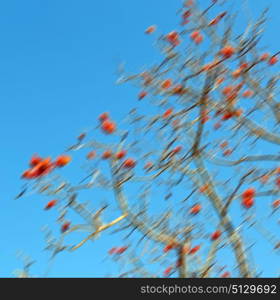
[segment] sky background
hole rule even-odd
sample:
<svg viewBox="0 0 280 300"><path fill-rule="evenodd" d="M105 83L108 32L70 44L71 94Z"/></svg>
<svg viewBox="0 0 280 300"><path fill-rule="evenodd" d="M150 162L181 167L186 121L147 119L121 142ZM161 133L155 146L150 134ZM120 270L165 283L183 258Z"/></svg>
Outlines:
<svg viewBox="0 0 280 300"><path fill-rule="evenodd" d="M116 85L116 71L119 63L124 62L129 70L136 71L156 61L157 52L153 47L153 39L142 32L151 24L157 24L163 34L177 28L178 18L175 14L181 4L181 0L143 0L139 1L123 0L94 1L90 0L75 1L71 0L10 0L0 2L0 101L1 105L0 114L0 166L1 170L0 197L0 277L13 276L12 272L22 266L21 262L17 257L17 251L21 250L37 261L33 273L39 276L45 272L48 254L42 251L44 245L44 236L40 230L43 225L51 223L56 215L42 211L42 203L35 197L13 200L22 185L20 175L25 168L31 155L35 152L45 156L55 156L64 150L84 128L90 127L96 123L96 118L102 111L109 111L116 120L121 119L129 109L135 106L137 90L129 85ZM77 252L58 256L49 276L90 276L94 277L103 276L116 271L116 266L104 259L113 242L117 241L115 237L105 235L93 244L87 244ZM278 37L280 2L275 0L250 0L253 13L270 4L271 9L263 42L274 52L280 49L280 41ZM234 1L238 6L241 1Z"/></svg>

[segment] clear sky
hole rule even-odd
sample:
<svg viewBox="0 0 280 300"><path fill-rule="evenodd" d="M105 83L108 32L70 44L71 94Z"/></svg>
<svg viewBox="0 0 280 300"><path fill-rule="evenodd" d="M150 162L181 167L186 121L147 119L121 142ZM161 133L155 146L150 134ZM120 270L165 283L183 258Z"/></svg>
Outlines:
<svg viewBox="0 0 280 300"><path fill-rule="evenodd" d="M128 85L119 86L115 84L118 63L125 62L130 71L138 71L144 64L148 65L156 61L156 52L152 45L153 40L143 33L148 25L157 24L162 32L169 32L177 27L178 19L175 14L181 4L181 0L143 0L139 1L121 0L94 1L90 0L24 0L0 1L0 100L1 104L0 115L0 154L1 177L0 190L0 276L12 276L12 272L22 265L15 255L19 249L32 256L38 262L34 267L34 273L40 275L46 270L47 253L42 251L44 244L43 234L39 229L44 225L50 223L55 219L55 214L42 212L42 202L35 197L26 198L15 201L14 197L18 192L22 183L19 178L30 156L35 152L45 156L55 156L63 151L83 129L94 125L96 118L102 111L110 111L115 119L121 119L127 111L135 105L137 90ZM50 276L105 276L116 268L104 259L114 237L105 237L93 244L87 245L74 254L64 254L58 257L51 271ZM278 39L280 2L276 0L251 0L253 13L267 5L272 5L264 42L275 52L280 49L280 39ZM238 6L240 1L234 1Z"/></svg>

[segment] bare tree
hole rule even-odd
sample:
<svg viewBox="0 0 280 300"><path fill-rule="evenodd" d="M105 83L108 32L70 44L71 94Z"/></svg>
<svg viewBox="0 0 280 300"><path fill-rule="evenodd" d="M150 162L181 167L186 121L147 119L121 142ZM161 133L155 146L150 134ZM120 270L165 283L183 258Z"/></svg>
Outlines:
<svg viewBox="0 0 280 300"><path fill-rule="evenodd" d="M28 192L44 194L52 199L44 209L57 209L59 213L57 221L61 224L61 237L54 238L50 230L46 231L47 250L52 251L52 259L58 253L65 251L76 251L86 243L93 242L104 233L118 233L123 242L109 250L108 255L122 265L120 277L149 277L168 276L191 277L260 277L263 262L256 260L253 255L255 249L268 242L272 251L278 252L280 241L272 229L278 227L280 171L277 165L280 158L277 148L280 142L278 90L277 85L279 76L275 69L278 53L269 54L260 44L267 13L266 9L257 20L249 19L240 33L235 28L238 14L228 9L230 1L212 1L208 7L200 7L198 1L187 0L178 12L180 16L180 30L158 35L158 30L154 24L145 30L146 35L157 36L156 45L161 53L158 63L135 74L130 74L120 66L118 83L132 82L139 90L138 103L120 122L115 122L109 113L102 113L93 129L81 133L76 142L55 160L33 156L30 162L30 168L22 175L26 182L19 198ZM71 159L79 160L81 156L86 158L82 168L85 174L79 183L74 184L67 180L58 169L67 165ZM83 235L79 241L72 242L71 233L78 231ZM80 217L81 222L70 222L71 210ZM83 200L84 190L90 199L90 204ZM98 199L102 191L105 198Z"/></svg>

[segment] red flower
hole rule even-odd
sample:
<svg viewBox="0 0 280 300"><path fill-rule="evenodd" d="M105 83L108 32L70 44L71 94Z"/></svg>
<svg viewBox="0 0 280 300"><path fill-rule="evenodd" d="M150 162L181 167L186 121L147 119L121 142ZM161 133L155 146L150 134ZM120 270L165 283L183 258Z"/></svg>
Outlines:
<svg viewBox="0 0 280 300"><path fill-rule="evenodd" d="M53 200L49 201L45 207L45 210L47 210L53 207L57 204L57 200Z"/></svg>
<svg viewBox="0 0 280 300"><path fill-rule="evenodd" d="M104 132L108 134L112 134L114 131L115 133L116 127L115 123L109 120L104 120L101 126L101 127Z"/></svg>
<svg viewBox="0 0 280 300"><path fill-rule="evenodd" d="M226 46L220 50L220 55L221 55L226 59L230 58L235 52L235 50L232 46L228 45Z"/></svg>
<svg viewBox="0 0 280 300"><path fill-rule="evenodd" d="M197 45L201 43L203 41L203 37L204 36L200 35L198 37L194 39L194 41Z"/></svg>
<svg viewBox="0 0 280 300"><path fill-rule="evenodd" d="M186 91L183 86L184 85L179 84L175 86L174 87L172 90L172 94L177 95L183 95Z"/></svg>
<svg viewBox="0 0 280 300"><path fill-rule="evenodd" d="M261 55L260 58L261 61L264 61L268 59L270 55L269 53L265 53Z"/></svg>
<svg viewBox="0 0 280 300"><path fill-rule="evenodd" d="M121 254L125 252L128 248L129 247L125 246L123 247L115 247L111 248L108 252L110 254Z"/></svg>
<svg viewBox="0 0 280 300"><path fill-rule="evenodd" d="M112 248L107 252L110 254L115 254L117 249L118 248L114 247Z"/></svg>
<svg viewBox="0 0 280 300"><path fill-rule="evenodd" d="M273 65L277 63L278 62L278 58L276 56L272 56L268 61L269 66L270 65Z"/></svg>
<svg viewBox="0 0 280 300"><path fill-rule="evenodd" d="M54 166L51 162L51 159L49 158L45 158L47 159L44 159L31 169L29 171L27 175L29 178L27 179L30 179L40 177L48 174L53 170Z"/></svg>
<svg viewBox="0 0 280 300"><path fill-rule="evenodd" d="M173 243L166 245L164 249L163 250L165 253L168 252L173 249L176 248L176 245Z"/></svg>
<svg viewBox="0 0 280 300"><path fill-rule="evenodd" d="M61 232L63 233L67 231L68 230L69 230L71 223L69 222L65 222L61 227Z"/></svg>
<svg viewBox="0 0 280 300"><path fill-rule="evenodd" d="M251 198L255 196L255 189L253 188L249 188L247 189L242 193L242 197L243 199L247 198Z"/></svg>
<svg viewBox="0 0 280 300"><path fill-rule="evenodd" d="M278 187L280 186L280 177L278 177L275 182Z"/></svg>
<svg viewBox="0 0 280 300"><path fill-rule="evenodd" d="M223 116L222 115L222 120L225 121L230 119L235 115L231 112L225 112Z"/></svg>
<svg viewBox="0 0 280 300"><path fill-rule="evenodd" d="M138 100L142 100L143 98L147 96L147 92L145 91L141 91L143 92L140 92L138 96Z"/></svg>
<svg viewBox="0 0 280 300"><path fill-rule="evenodd" d="M190 38L194 40L195 39L199 36L200 36L200 32L198 31L194 31L190 34Z"/></svg>
<svg viewBox="0 0 280 300"><path fill-rule="evenodd" d="M170 274L173 269L173 267L171 266L167 268L166 268L164 272L164 275L167 276Z"/></svg>
<svg viewBox="0 0 280 300"><path fill-rule="evenodd" d="M41 158L41 157L37 155L33 155L31 159L30 160L29 164L32 168L33 167L35 166L43 160L43 158Z"/></svg>
<svg viewBox="0 0 280 300"><path fill-rule="evenodd" d="M218 239L221 235L222 234L220 230L216 230L213 234L212 232L211 239L213 241L214 241Z"/></svg>
<svg viewBox="0 0 280 300"><path fill-rule="evenodd" d="M228 272L224 272L221 276L221 278L226 278L230 277L230 273Z"/></svg>
<svg viewBox="0 0 280 300"><path fill-rule="evenodd" d="M115 154L115 156L117 159L121 159L125 156L127 152L124 150L122 150L120 151Z"/></svg>
<svg viewBox="0 0 280 300"><path fill-rule="evenodd" d="M198 214L201 210L202 206L200 204L196 204L194 205L193 205L189 212L190 214L194 215Z"/></svg>
<svg viewBox="0 0 280 300"><path fill-rule="evenodd" d="M220 144L220 148L222 148L222 149L228 146L228 141L225 141Z"/></svg>
<svg viewBox="0 0 280 300"><path fill-rule="evenodd" d="M106 112L102 113L99 117L99 119L101 122L105 122L104 121L109 119L109 114Z"/></svg>
<svg viewBox="0 0 280 300"><path fill-rule="evenodd" d="M223 156L227 156L231 155L233 151L230 149L228 149L223 152Z"/></svg>
<svg viewBox="0 0 280 300"><path fill-rule="evenodd" d="M123 162L123 167L126 168L134 168L136 164L135 160L131 158L127 159Z"/></svg>
<svg viewBox="0 0 280 300"><path fill-rule="evenodd" d="M174 31L170 32L169 34L167 34L166 38L168 42L174 46L178 46L180 44L179 35L176 31Z"/></svg>
<svg viewBox="0 0 280 300"><path fill-rule="evenodd" d="M216 130L220 128L221 127L221 123L219 122L218 122L214 124L214 129Z"/></svg>
<svg viewBox="0 0 280 300"><path fill-rule="evenodd" d="M247 209L252 207L254 204L254 198L250 197L246 198L244 198L242 202L242 204L246 209L247 207Z"/></svg>
<svg viewBox="0 0 280 300"><path fill-rule="evenodd" d="M153 163L151 162L147 162L144 167L145 170L149 169L153 167Z"/></svg>
<svg viewBox="0 0 280 300"><path fill-rule="evenodd" d="M196 253L200 248L200 245L198 245L194 247L189 250L188 254L192 254L191 255Z"/></svg>
<svg viewBox="0 0 280 300"><path fill-rule="evenodd" d="M128 248L129 247L124 246L126 247L121 247L117 248L116 253L117 254L121 254L125 252Z"/></svg>
<svg viewBox="0 0 280 300"><path fill-rule="evenodd" d="M178 153L182 150L182 146L178 146L176 147L171 151L173 154L177 154Z"/></svg>
<svg viewBox="0 0 280 300"><path fill-rule="evenodd" d="M169 116L173 113L173 109L171 108L169 109L168 109L164 112L163 117L163 118L167 119L165 118L171 117Z"/></svg>

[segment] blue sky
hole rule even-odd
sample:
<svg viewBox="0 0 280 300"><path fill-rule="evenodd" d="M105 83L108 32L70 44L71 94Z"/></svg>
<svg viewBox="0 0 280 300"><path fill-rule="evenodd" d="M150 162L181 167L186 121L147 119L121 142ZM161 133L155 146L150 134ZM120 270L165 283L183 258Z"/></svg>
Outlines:
<svg viewBox="0 0 280 300"><path fill-rule="evenodd" d="M94 1L52 0L10 0L0 2L0 97L1 101L0 120L1 145L0 232L0 277L12 276L12 271L22 266L16 255L19 249L32 256L38 262L34 267L34 273L40 275L46 269L47 253L41 251L44 246L43 235L40 228L54 219L54 215L42 212L42 202L35 197L13 200L22 183L18 177L26 167L29 157L35 152L45 156L55 156L63 151L83 129L95 124L97 116L104 111L110 111L115 119L121 119L127 111L135 105L137 90L129 85L115 85L117 65L126 61L128 70L135 71L156 61L157 53L152 45L153 39L142 34L148 25L157 24L162 32L169 32L177 27L178 21L175 14L181 3L181 0L143 0L139 1L123 0ZM114 265L104 261L107 250L115 237L105 236L94 244L87 245L75 254L64 254L58 257L51 271L51 276L104 276L116 270ZM251 0L253 13L271 3L271 9L264 43L274 51L280 49L280 42L274 29L279 27L279 1Z"/></svg>

